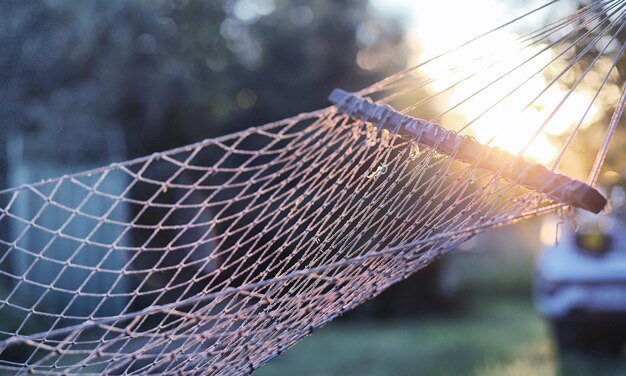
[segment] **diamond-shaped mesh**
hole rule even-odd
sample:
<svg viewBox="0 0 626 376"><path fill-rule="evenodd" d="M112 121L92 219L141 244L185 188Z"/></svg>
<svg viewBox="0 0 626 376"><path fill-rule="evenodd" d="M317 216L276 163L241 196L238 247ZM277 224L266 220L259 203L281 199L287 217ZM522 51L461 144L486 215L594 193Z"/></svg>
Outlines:
<svg viewBox="0 0 626 376"><path fill-rule="evenodd" d="M378 132L375 126L328 108L245 131L83 173L0 192L0 370L44 374L240 374L250 372L333 318L371 298L479 232L564 206L502 177L501 170L488 170L455 159L455 151L447 155L391 132ZM546 36L565 32L568 38L553 44L556 49L576 43L583 48L611 22L611 36L624 24L623 1L595 1L574 14L518 39L519 51L526 53L547 43ZM401 112L418 116L420 107L438 93L416 93L436 81L408 70L360 92L381 103L390 103ZM457 82L465 82L499 62L497 52L485 58L481 69L474 59L449 68ZM494 107L499 98L475 103L477 115ZM589 18L601 26L585 36L586 26L575 28ZM454 52L473 48L471 43ZM560 63L573 57L562 55ZM542 72L524 72L532 77ZM616 62L622 53L611 55Z"/></svg>

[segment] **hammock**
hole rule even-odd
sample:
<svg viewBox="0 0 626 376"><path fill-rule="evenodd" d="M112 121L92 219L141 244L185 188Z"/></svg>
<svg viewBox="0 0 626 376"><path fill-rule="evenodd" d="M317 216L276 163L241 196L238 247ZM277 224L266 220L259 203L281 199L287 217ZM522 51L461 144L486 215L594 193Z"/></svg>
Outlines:
<svg viewBox="0 0 626 376"><path fill-rule="evenodd" d="M420 269L479 232L571 206L599 213L607 201L594 187L626 101L625 86L616 68L626 46L618 37L624 36L626 2L622 0L591 1L564 18L550 19L543 28L514 38L504 46L496 40L533 17L550 16L560 9L557 1L550 2L466 43L356 93L336 91L330 96L333 106L248 130L90 171L0 191L0 371L42 374L239 374L251 372L321 326ZM588 127L603 135L593 163L582 178L555 172L567 166L568 152ZM554 132L561 128L551 160L537 163L542 154L532 154L533 145ZM522 128L527 136L518 151L506 150L507 133ZM445 99L437 114L427 110L437 99ZM493 122L504 111L512 124ZM612 113L610 120L597 114Z"/></svg>

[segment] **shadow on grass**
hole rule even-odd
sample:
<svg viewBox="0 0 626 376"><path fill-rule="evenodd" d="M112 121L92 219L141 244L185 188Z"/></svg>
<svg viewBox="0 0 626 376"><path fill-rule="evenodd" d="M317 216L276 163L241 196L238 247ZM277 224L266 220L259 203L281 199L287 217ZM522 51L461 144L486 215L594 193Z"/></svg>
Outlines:
<svg viewBox="0 0 626 376"><path fill-rule="evenodd" d="M377 322L344 322L334 323L320 330L260 369L256 375L466 375L625 375L626 366L623 359L601 359L570 355L561 362L552 347L548 329L543 321L535 312L530 301L519 299L479 299L473 302L463 314L422 317L412 320Z"/></svg>
<svg viewBox="0 0 626 376"><path fill-rule="evenodd" d="M558 367L557 375L562 376L575 376L598 375L626 375L626 358L623 356L612 356L589 353L575 352L569 352L560 357L560 361Z"/></svg>
<svg viewBox="0 0 626 376"><path fill-rule="evenodd" d="M437 317L433 316L412 320L378 322L336 323L323 328L259 370L257 375L404 375L425 374L452 375L496 372L522 356L530 362L547 363L550 351L543 323L536 315L528 302L516 300L504 301L477 302L471 305L465 313Z"/></svg>

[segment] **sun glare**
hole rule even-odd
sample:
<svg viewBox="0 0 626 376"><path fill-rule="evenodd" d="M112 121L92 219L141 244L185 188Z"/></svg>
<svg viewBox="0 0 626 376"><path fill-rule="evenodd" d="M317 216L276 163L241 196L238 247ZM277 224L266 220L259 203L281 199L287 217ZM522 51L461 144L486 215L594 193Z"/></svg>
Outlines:
<svg viewBox="0 0 626 376"><path fill-rule="evenodd" d="M447 128L458 130L468 124L464 132L473 136L481 143L500 148L513 154L521 153L530 160L550 166L558 156L563 143L558 137L569 133L580 123L583 128L595 120L600 112L596 104L592 104L593 91L576 90L568 94L568 89L559 84L551 85L545 73L559 69L553 61L556 52L541 45L529 47L520 45L518 35L504 31L497 31L473 43L471 47L455 50L431 64L423 65L417 73L436 79L427 89L433 93L446 92L434 106L445 115L435 120ZM418 2L395 0L396 6L406 10L406 14L413 14L408 22L409 36L416 46L416 56L410 65L415 65L452 48L504 21L511 17L511 9L494 0L482 0L477 4L473 2L427 2ZM485 18L484 9L489 9L489 24L475 20ZM451 7L456 11L445 10Z"/></svg>
<svg viewBox="0 0 626 376"><path fill-rule="evenodd" d="M560 146L557 137L570 132L580 121L583 128L596 118L598 110L594 104L589 107L593 95L580 91L570 92L557 84L549 86L549 81L543 73L544 69L552 64L555 52L541 45L521 48L516 34L497 32L466 49L456 51L435 64L425 64L420 73L436 78L430 89L435 93L454 85L440 105L442 111L453 108L456 115L469 125L466 131L474 136L481 143L500 148L512 154L522 153L528 159L547 165L553 163L559 154ZM447 42L445 35L441 41L437 32L421 37L422 57L435 54L440 45ZM451 71L450 67L458 66L460 62L471 62L460 69ZM455 127L442 121L446 127Z"/></svg>
<svg viewBox="0 0 626 376"><path fill-rule="evenodd" d="M582 127L588 126L596 117L598 110L595 105L589 106L593 96L583 91L569 92L557 84L549 86L549 81L543 73L554 57L554 52L542 46L520 48L517 35L505 32L497 32L468 49L459 50L433 64L425 64L419 72L437 79L430 88L434 93L445 89L448 95L438 104L442 111L452 108L455 115L469 125L467 131L481 143L500 148L512 154L522 153L528 159L547 165L553 163L559 154L561 144L557 143L557 137L569 133L580 122ZM421 38L422 55L432 55L431 46L440 46L439 34L432 34ZM450 67L458 66L460 62L466 62L461 69L451 71ZM455 128L455 124L448 124L442 119L443 126Z"/></svg>

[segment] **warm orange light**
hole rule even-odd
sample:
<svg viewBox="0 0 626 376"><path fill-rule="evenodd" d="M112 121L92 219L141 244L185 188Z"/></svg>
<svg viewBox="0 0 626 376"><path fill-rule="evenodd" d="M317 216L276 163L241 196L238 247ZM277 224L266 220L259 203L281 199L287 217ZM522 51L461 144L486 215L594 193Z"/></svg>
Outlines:
<svg viewBox="0 0 626 376"><path fill-rule="evenodd" d="M583 119L581 126L585 127L595 120L601 112L605 98L599 98L585 114L596 90L585 90L585 83L567 97L563 104L558 104L566 97L568 89L560 84L573 82L581 69L573 69L558 83L549 88L527 108L529 104L550 82L547 76L559 74L566 66L564 58L553 62L556 52L541 45L522 48L517 35L506 31L500 30L481 38L466 48L458 49L433 63L422 66L418 74L437 78L428 88L433 94L455 84L454 88L438 98L444 98L435 104L440 111L446 111L467 98L472 97L453 110L453 120L450 116L434 120L450 129L459 129L459 123L472 122L466 133L473 135L479 142L500 148L513 154L524 150L523 155L528 159L550 166L555 161L563 145L555 141L555 137L571 133L574 127ZM409 41L414 41L416 53L411 65L415 65L452 48L510 19L511 8L496 0L480 0L478 4L474 2L417 2L409 0L372 0L374 5L379 5L381 9L401 9L408 22ZM484 9L489 9L489 19L485 19ZM495 107L482 114L490 105L496 103ZM562 10L567 13L569 5L564 4ZM470 74L471 78L456 84ZM515 67L529 59L520 68ZM509 92L520 85L514 92Z"/></svg>
<svg viewBox="0 0 626 376"><path fill-rule="evenodd" d="M585 114L593 96L583 91L575 91L568 95L566 90L557 84L551 85L541 96L536 96L550 84L542 70L551 64L553 53L550 49L543 51L544 45L520 50L516 35L504 32L498 32L481 42L473 44L471 49L458 51L445 58L446 63L426 64L421 72L439 79L431 86L433 91L443 90L471 73L471 78L463 81L455 86L440 105L443 110L462 103L453 111L471 125L468 130L479 142L500 148L513 154L522 153L526 158L547 165L551 164L559 154L560 146L555 143L554 137L569 133L583 119L581 126L586 127L599 113L595 105ZM430 43L437 43L437 35L430 35L421 40L426 52ZM470 65L459 72L450 73L449 66L462 64L466 61ZM517 65L529 59L522 67Z"/></svg>

